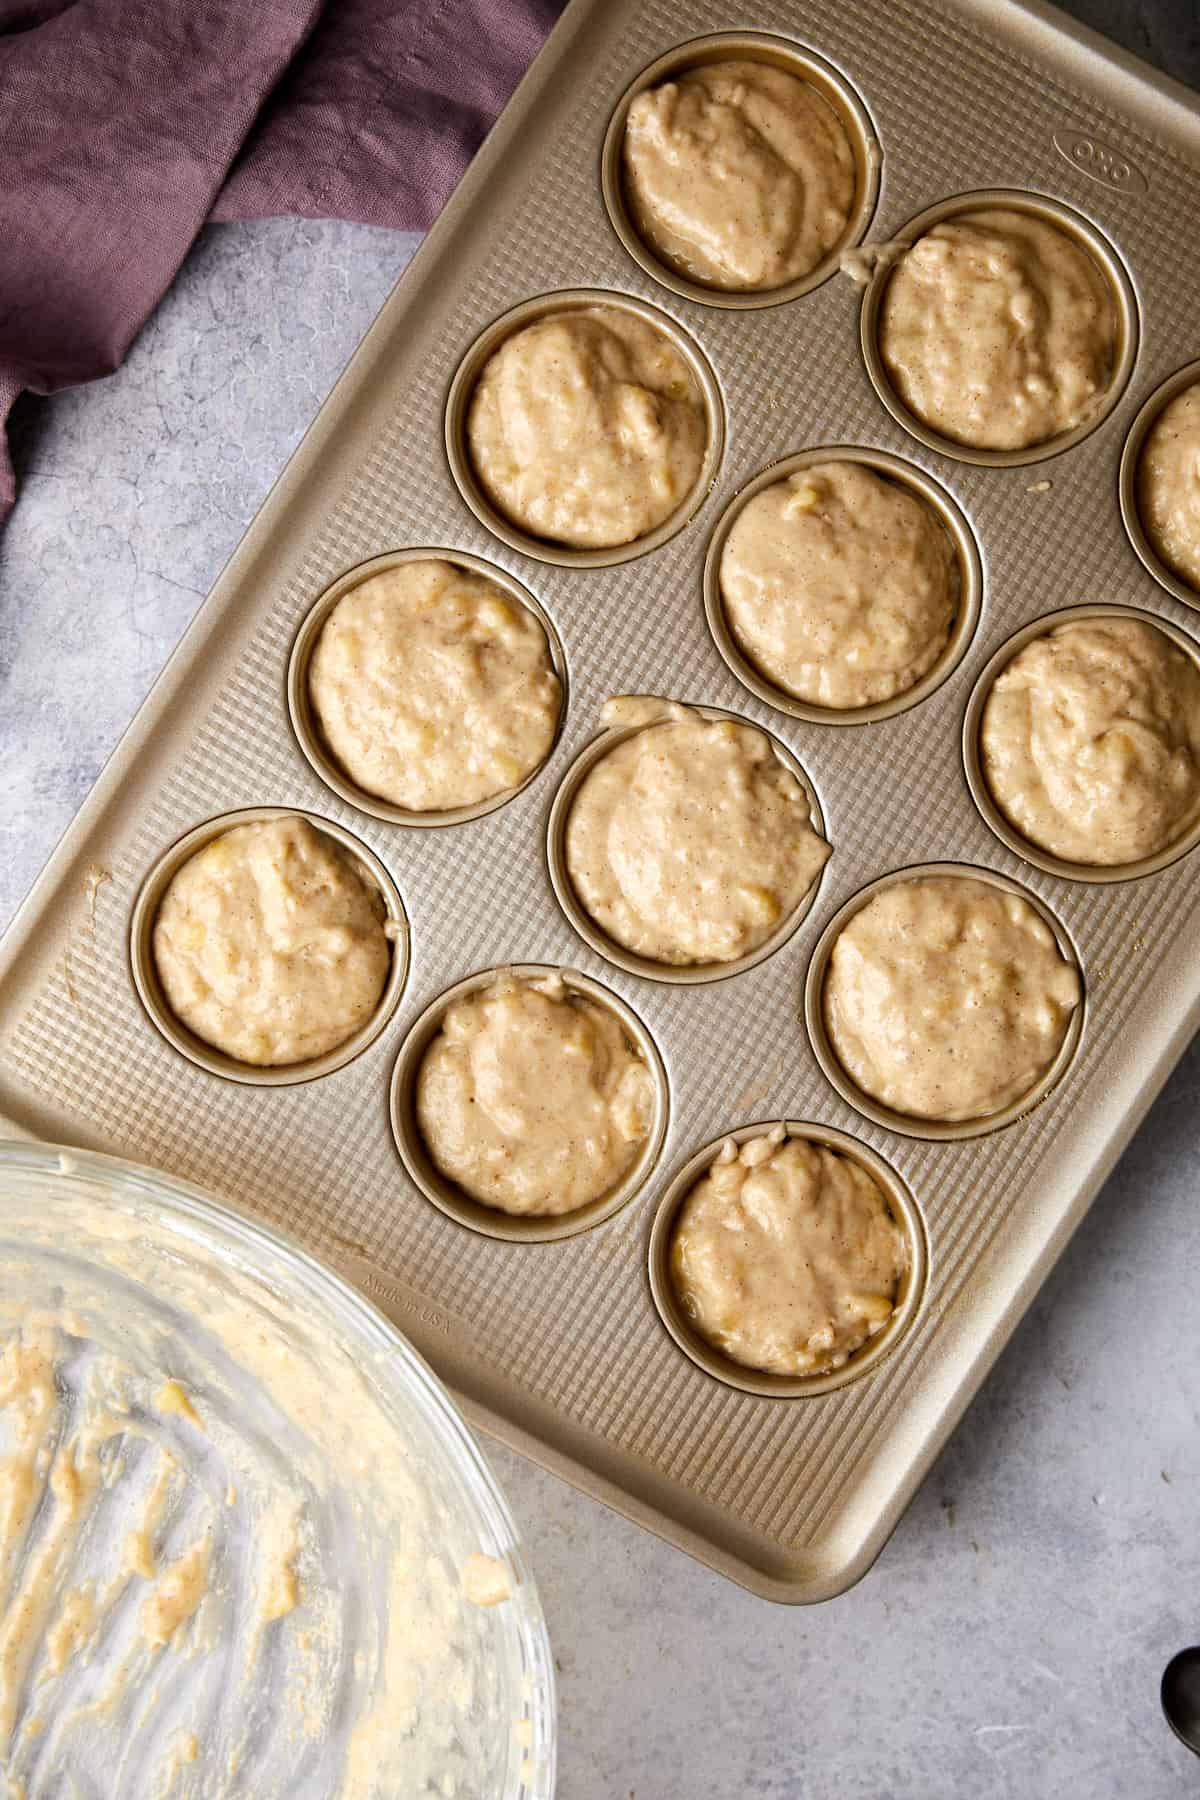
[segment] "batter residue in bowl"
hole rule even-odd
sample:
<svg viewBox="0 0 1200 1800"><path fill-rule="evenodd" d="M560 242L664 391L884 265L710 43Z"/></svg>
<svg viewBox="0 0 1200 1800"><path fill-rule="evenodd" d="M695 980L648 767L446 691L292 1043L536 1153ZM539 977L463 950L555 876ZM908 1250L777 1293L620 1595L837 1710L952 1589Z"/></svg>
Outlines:
<svg viewBox="0 0 1200 1800"><path fill-rule="evenodd" d="M85 1794L108 1800L403 1800L480 1792L511 1727L501 1716L486 1619L463 1590L461 1571L471 1551L371 1371L335 1335L195 1231L114 1205L112 1195L24 1198L9 1185L0 1197L0 1760L9 1796L45 1800Z"/></svg>

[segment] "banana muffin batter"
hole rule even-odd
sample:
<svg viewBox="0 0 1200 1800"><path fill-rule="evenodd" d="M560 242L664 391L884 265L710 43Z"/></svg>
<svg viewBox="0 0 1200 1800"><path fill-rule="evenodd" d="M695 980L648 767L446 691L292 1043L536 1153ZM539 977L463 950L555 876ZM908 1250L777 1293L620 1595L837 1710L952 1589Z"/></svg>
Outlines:
<svg viewBox="0 0 1200 1800"><path fill-rule="evenodd" d="M629 543L656 529L683 503L698 479L706 451L708 426L703 396L688 364L663 332L623 308L600 305L551 313L511 335L488 359L476 385L468 413L467 436L476 476L491 503L517 526L538 537L576 548L609 548Z"/></svg>
<svg viewBox="0 0 1200 1800"><path fill-rule="evenodd" d="M196 852L173 876L160 904L153 932L153 956L167 1003L179 1021L208 1043L244 1064L271 1066L301 1063L331 1051L360 1029L375 1010L389 975L391 952L383 898L339 844L298 816L290 816L237 826Z"/></svg>
<svg viewBox="0 0 1200 1800"><path fill-rule="evenodd" d="M674 965L729 962L753 951L800 905L819 875L831 848L813 827L810 798L758 728L728 720L711 721L680 705L626 698L608 702L601 717L606 725L639 727L593 766L581 784L566 826L566 865L579 902L611 939L643 957Z"/></svg>
<svg viewBox="0 0 1200 1800"><path fill-rule="evenodd" d="M759 60L703 64L635 97L629 109L623 149L623 168L627 203L640 236L660 260L693 281L729 292L771 289L808 275L835 246L846 230L855 190L855 162L848 136L833 108L806 80Z"/></svg>
<svg viewBox="0 0 1200 1800"><path fill-rule="evenodd" d="M416 1119L427 1150L438 1171L481 1204L511 1214L544 1216L570 1213L611 1192L631 1169L650 1131L654 1108L654 1081L615 1012L567 985L559 974L529 978L502 971L491 984L453 1001L421 1062L416 1082Z"/></svg>
<svg viewBox="0 0 1200 1800"><path fill-rule="evenodd" d="M961 876L923 876L884 888L850 919L835 941L824 983L825 1024L836 1057L859 1088L876 1101L906 1116L942 1121L981 1119L998 1112L1030 1093L1052 1067L1083 994L1077 969L1064 960L1052 931L1028 902L987 882Z"/></svg>
<svg viewBox="0 0 1200 1800"><path fill-rule="evenodd" d="M1050 854L1081 865L1114 866L1153 856L1178 838L1200 815L1200 669L1155 626L1125 616L1067 622L1025 646L996 679L982 715L980 746L984 775L997 805L1022 835Z"/></svg>
<svg viewBox="0 0 1200 1800"><path fill-rule="evenodd" d="M908 1260L907 1243L881 1188L859 1163L816 1142L787 1135L783 1125L740 1145L730 1139L682 1204L671 1238L670 1276L686 1317L698 1334L733 1361L773 1375L811 1375L838 1368L891 1318Z"/></svg>
<svg viewBox="0 0 1200 1800"><path fill-rule="evenodd" d="M879 348L893 386L909 410L944 437L980 449L1015 450L1033 447L1075 429L1098 409L1111 382L1115 359L1116 315L1108 284L1098 265L1063 229L1027 212L997 207L965 213L932 227L898 260L888 281L880 309Z"/></svg>
<svg viewBox="0 0 1200 1800"><path fill-rule="evenodd" d="M1146 535L1161 560L1183 581L1200 591L1200 382L1179 393L1163 410L1147 435L1138 464L1138 509Z"/></svg>
<svg viewBox="0 0 1200 1800"><path fill-rule="evenodd" d="M852 461L816 464L764 489L744 505L729 533L720 560L720 587L730 632L747 658L775 685L802 700L834 710L883 702L915 685L944 651L959 606L960 570L953 543L931 508L903 485Z"/></svg>
<svg viewBox="0 0 1200 1800"><path fill-rule="evenodd" d="M544 760L553 741L561 703L561 687L552 666L546 634L536 617L488 579L438 558L404 563L366 578L337 601L320 634L309 665L309 695L329 750L350 779L366 792L417 813L475 805L516 787Z"/></svg>

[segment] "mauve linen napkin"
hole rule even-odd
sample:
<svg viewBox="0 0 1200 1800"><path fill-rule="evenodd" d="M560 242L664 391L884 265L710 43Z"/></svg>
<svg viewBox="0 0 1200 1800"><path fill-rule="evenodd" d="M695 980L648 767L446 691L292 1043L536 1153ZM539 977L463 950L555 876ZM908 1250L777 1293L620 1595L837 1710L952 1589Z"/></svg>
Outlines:
<svg viewBox="0 0 1200 1800"><path fill-rule="evenodd" d="M44 395L112 372L169 284L203 223L288 214L342 218L405 229L428 228L548 31L562 0L159 0L0 0L0 523L16 497L1 426L22 389Z"/></svg>

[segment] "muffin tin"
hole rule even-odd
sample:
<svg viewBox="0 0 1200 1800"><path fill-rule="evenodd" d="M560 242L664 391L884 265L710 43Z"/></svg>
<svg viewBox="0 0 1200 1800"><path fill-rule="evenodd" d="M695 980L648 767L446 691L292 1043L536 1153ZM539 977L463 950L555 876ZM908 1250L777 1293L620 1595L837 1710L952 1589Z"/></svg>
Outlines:
<svg viewBox="0 0 1200 1800"><path fill-rule="evenodd" d="M1127 881L1086 881L1026 854L976 807L962 759L971 694L1017 634L1074 604L1135 607L1195 647L1194 599L1151 576L1131 551L1118 498L1122 450L1140 407L1200 352L1194 313L1200 258L1192 226L1200 140L1196 103L1038 6L912 0L903 8L752 0L739 33L716 0L576 0L304 440L0 949L0 1108L10 1129L154 1162L272 1218L337 1266L401 1325L482 1425L757 1592L787 1602L828 1598L865 1571L1200 1019L1200 982L1190 957L1195 864L1189 853ZM825 270L805 290L745 298L690 290L631 246L614 187L614 133L630 92L683 57L762 51L764 39L781 40L848 95L862 151L859 230L883 243L942 205L999 191L1076 217L1128 276L1124 364L1107 413L1076 437L1006 463L930 442L882 403L869 373L871 292ZM620 961L574 925L555 893L556 796L597 734L604 699L649 692L751 720L800 768L834 850L809 909L759 958L717 980L669 981ZM911 1133L830 1081L810 997L830 923L873 884L924 863L957 864L1028 894L1081 966L1087 1006L1046 1097L984 1135ZM541 771L479 815L396 820L332 777L306 719L302 672L315 609L362 567L426 545L498 579L546 620L568 699L559 740ZM705 571L731 509L756 481L830 445L911 481L937 504L969 573L955 652L920 690L843 728L745 680L705 608ZM922 1268L885 1340L833 1378L789 1395L735 1380L662 1323L662 1219L715 1144L781 1119L843 1139L903 1193ZM629 1185L559 1233L478 1216L432 1186L412 1141L407 1102L415 1056L457 986L505 965L561 967L621 1005L663 1076L655 1140ZM321 1066L248 1074L182 1041L152 987L145 936L166 867L221 824L265 808L302 811L376 870L402 933L388 1002L362 1038ZM602 302L650 315L689 354L710 410L709 462L697 489L657 533L619 551L573 552L529 539L489 512L461 448L464 409L487 347L551 306Z"/></svg>

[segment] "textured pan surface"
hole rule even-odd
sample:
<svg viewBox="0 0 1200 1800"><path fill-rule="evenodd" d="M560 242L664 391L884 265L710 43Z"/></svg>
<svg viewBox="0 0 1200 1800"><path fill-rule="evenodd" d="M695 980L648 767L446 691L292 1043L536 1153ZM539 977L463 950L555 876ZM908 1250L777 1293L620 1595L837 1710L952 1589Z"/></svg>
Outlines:
<svg viewBox="0 0 1200 1800"><path fill-rule="evenodd" d="M0 1110L18 1129L155 1163L269 1215L341 1267L396 1319L483 1424L757 1591L783 1600L820 1600L850 1583L871 1560L1194 1028L1200 1009L1194 946L1195 855L1145 880L1081 885L1032 867L993 836L973 804L962 771L962 716L977 675L1004 640L1040 614L1096 600L1138 606L1195 636L1200 617L1158 585L1135 558L1117 510L1117 471L1126 430L1148 394L1199 353L1200 245L1194 227L1200 119L1180 95L1048 14L968 0L953 4L678 0L577 0L290 464L0 950ZM949 194L992 186L1029 188L1077 208L1111 240L1131 272L1140 311L1140 348L1129 387L1105 424L1072 450L1031 468L979 468L936 455L906 436L875 396L860 359L857 290L840 276L795 302L748 313L690 302L659 286L619 246L600 196L600 152L611 111L639 71L676 42L737 24L796 37L833 62L865 100L884 150L876 239ZM553 898L544 855L546 819L556 788L612 691L659 692L741 713L769 727L811 776L834 848L815 907L779 952L743 975L695 987L660 984L620 971L577 938ZM531 785L490 816L445 829L409 830L360 814L319 782L289 728L284 681L294 636L317 595L355 562L425 543L470 551L515 574L554 620L569 665L569 714L551 759ZM203 1072L174 1051L140 1010L127 965L130 912L142 878L164 848L200 821L241 806L296 806L339 822L377 853L397 883L411 926L411 962L401 1006L369 1050L335 1073L299 1087L249 1088ZM981 865L1017 880L1045 901L1077 946L1089 992L1086 1031L1070 1073L1042 1107L993 1136L934 1145L869 1124L837 1096L817 1064L801 1023L805 969L822 930L847 897L891 869L941 859ZM777 713L739 685L711 642L702 605L702 571L709 534L735 491L771 461L816 444L874 445L931 472L967 515L984 561L983 612L965 657L929 700L890 719L846 730ZM500 1243L444 1217L405 1176L388 1125L388 1079L408 1028L435 996L472 971L510 961L573 965L627 999L661 1049L671 1087L669 1132L652 1180L613 1219L558 1243ZM649 301L681 324L713 364L724 398L726 445L713 489L690 523L658 551L614 567L571 569L528 558L493 540L461 499L445 463L442 408L455 369L488 322L525 299L566 287L605 287ZM910 1188L929 1237L925 1302L901 1345L869 1376L822 1397L779 1401L736 1392L697 1369L661 1327L648 1293L646 1242L657 1201L682 1163L723 1130L776 1116L809 1119L844 1130L878 1151Z"/></svg>

